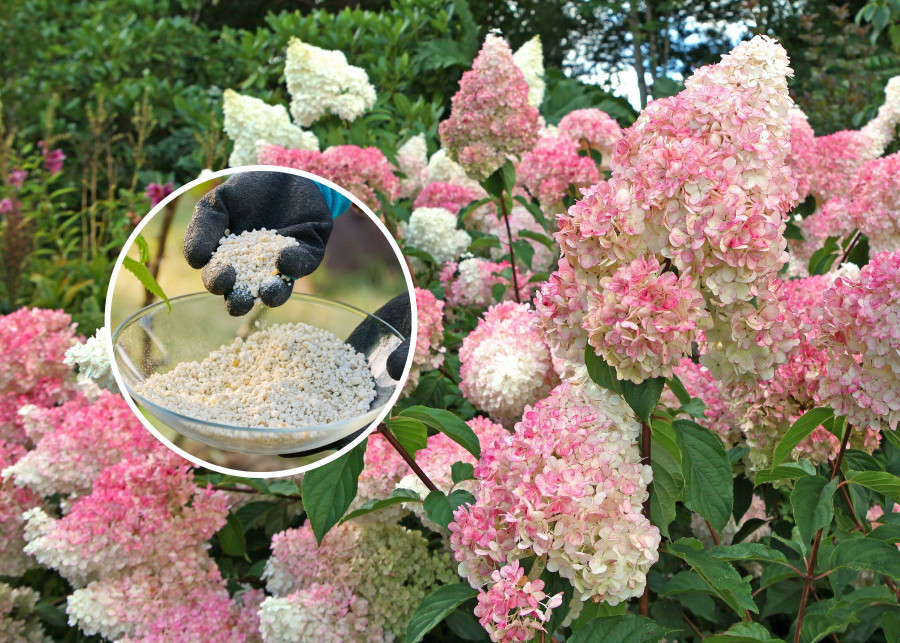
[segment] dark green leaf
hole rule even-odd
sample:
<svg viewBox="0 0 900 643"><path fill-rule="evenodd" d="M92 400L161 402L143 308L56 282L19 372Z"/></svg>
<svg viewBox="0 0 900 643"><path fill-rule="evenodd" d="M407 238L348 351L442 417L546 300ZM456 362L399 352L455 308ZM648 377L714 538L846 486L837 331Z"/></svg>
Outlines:
<svg viewBox="0 0 900 643"><path fill-rule="evenodd" d="M682 405L678 410L696 418L704 418L705 416L706 405L700 398L693 398L687 403Z"/></svg>
<svg viewBox="0 0 900 643"><path fill-rule="evenodd" d="M627 613L627 603L623 601L615 606L611 606L606 603L600 602L587 601L583 604L582 611L571 625L572 632L577 631L593 620L606 617L623 615Z"/></svg>
<svg viewBox="0 0 900 643"><path fill-rule="evenodd" d="M838 237L828 237L823 247L815 251L809 260L808 269L810 275L812 276L826 273L837 258L838 245L837 243Z"/></svg>
<svg viewBox="0 0 900 643"><path fill-rule="evenodd" d="M451 467L451 474L453 483L457 484L463 481L473 479L474 477L474 467L472 464L464 462L456 462Z"/></svg>
<svg viewBox="0 0 900 643"><path fill-rule="evenodd" d="M449 411L442 409L437 409L420 406L413 406L401 412L400 416L414 419L443 433L462 446L478 460L481 454L480 444L478 438L474 432L465 422Z"/></svg>
<svg viewBox="0 0 900 643"><path fill-rule="evenodd" d="M521 229L516 234L520 237L534 240L555 251L557 249L557 245L555 241L546 235L526 229Z"/></svg>
<svg viewBox="0 0 900 643"><path fill-rule="evenodd" d="M319 544L330 529L336 525L356 496L358 479L364 465L364 455L368 441L364 440L351 450L334 460L326 464L305 473L302 482L302 495L304 507L314 534Z"/></svg>
<svg viewBox="0 0 900 643"><path fill-rule="evenodd" d="M636 414L639 419L646 423L650 423L650 417L658 402L666 379L659 377L645 380L638 385L628 380L620 381L623 397Z"/></svg>
<svg viewBox="0 0 900 643"><path fill-rule="evenodd" d="M424 501L424 508L429 519L433 522L445 528L453 521L453 513L460 505L467 504L474 504L475 500L474 496L467 491L459 489L454 491L448 496L439 490L431 491Z"/></svg>
<svg viewBox="0 0 900 643"><path fill-rule="evenodd" d="M758 486L765 483L801 478L805 476L815 475L815 468L810 462L803 460L779 465L769 470L758 471L754 479L754 485Z"/></svg>
<svg viewBox="0 0 900 643"><path fill-rule="evenodd" d="M793 423L775 447L772 458L771 468L773 468L781 464L792 452L796 446L819 426L835 415L831 408L814 408L805 413Z"/></svg>
<svg viewBox="0 0 900 643"><path fill-rule="evenodd" d="M620 616L614 616L599 618L591 621L573 633L567 643L654 643L659 641L670 631L647 618L633 614L627 614Z"/></svg>
<svg viewBox="0 0 900 643"><path fill-rule="evenodd" d="M615 370L600 356L595 353L593 347L588 344L585 348L585 362L589 376L594 383L601 387L622 395L621 383L617 378Z"/></svg>
<svg viewBox="0 0 900 643"><path fill-rule="evenodd" d="M692 398L677 375L673 374L671 378L667 382L670 389L682 405L688 404Z"/></svg>
<svg viewBox="0 0 900 643"><path fill-rule="evenodd" d="M477 595L477 591L464 582L451 585L444 585L433 592L422 601L410 619L407 629L406 638L406 643L417 643L461 604Z"/></svg>
<svg viewBox="0 0 900 643"><path fill-rule="evenodd" d="M849 482L866 487L891 499L896 503L900 503L900 478L890 473L881 471L849 471L846 477Z"/></svg>
<svg viewBox="0 0 900 643"><path fill-rule="evenodd" d="M384 508L406 502L413 502L422 501L417 492L405 489L399 488L394 490L388 498L369 500L360 507L342 518L341 523L346 522L360 516L365 515Z"/></svg>
<svg viewBox="0 0 900 643"><path fill-rule="evenodd" d="M682 473L685 483L684 499L686 507L709 521L713 528L721 533L731 516L733 505L733 487L732 468L720 438L710 431L689 420L676 420L673 424L676 430L682 455Z"/></svg>
<svg viewBox="0 0 900 643"><path fill-rule="evenodd" d="M667 547L667 552L685 560L695 572L699 574L738 615L742 618L746 609L758 614L758 610L753 600L751 588L749 582L741 577L730 563L716 558L706 551L698 540L691 538L682 538Z"/></svg>
<svg viewBox="0 0 900 643"><path fill-rule="evenodd" d="M567 616L572 599L574 589L571 583L557 573L544 569L540 576L545 585L543 591L549 598L561 592L563 593L562 602L560 606L552 610L550 618L544 625L545 629L550 638L561 625Z"/></svg>
<svg viewBox="0 0 900 643"><path fill-rule="evenodd" d="M217 533L217 537L220 545L224 553L233 557L243 557L246 552L246 543L243 525L238 517L234 514L229 513L226 517L226 523Z"/></svg>
<svg viewBox="0 0 900 643"><path fill-rule="evenodd" d="M410 455L414 455L417 451L426 447L428 434L426 425L417 419L410 417L404 417L401 412L401 416L392 418L386 421L387 427L396 438L399 443Z"/></svg>
<svg viewBox="0 0 900 643"><path fill-rule="evenodd" d="M682 499L684 484L682 473L680 452L672 424L655 420L652 424L651 463L653 478L650 488L650 519L660 530L663 535L668 537L668 526L676 517L676 502Z"/></svg>
<svg viewBox="0 0 900 643"><path fill-rule="evenodd" d="M870 570L896 580L900 579L900 552L895 545L869 537L846 540L838 544L831 553L830 564L831 569L843 567L859 570Z"/></svg>
<svg viewBox="0 0 900 643"><path fill-rule="evenodd" d="M771 562L785 565L789 562L783 553L773 548L761 543L741 543L728 546L717 546L712 548L709 552L711 556L717 559L731 562L734 561L745 561L752 560L762 562Z"/></svg>
<svg viewBox="0 0 900 643"><path fill-rule="evenodd" d="M758 623L742 622L734 625L725 632L721 634L709 636L703 639L704 643L783 643L782 639L773 637L766 627Z"/></svg>
<svg viewBox="0 0 900 643"><path fill-rule="evenodd" d="M797 480L790 497L792 507L801 542L809 544L817 531L830 525L833 518L833 495L838 483L838 478L827 480L821 476L807 476Z"/></svg>

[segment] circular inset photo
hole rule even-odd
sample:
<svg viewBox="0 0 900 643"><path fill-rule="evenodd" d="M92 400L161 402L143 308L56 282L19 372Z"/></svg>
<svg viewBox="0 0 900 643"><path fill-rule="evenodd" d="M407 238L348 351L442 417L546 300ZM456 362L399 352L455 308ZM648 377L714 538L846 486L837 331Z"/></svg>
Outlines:
<svg viewBox="0 0 900 643"><path fill-rule="evenodd" d="M384 417L399 396L410 369L415 323L411 277L397 245L368 207L340 187L306 172L268 166L219 172L197 180L172 193L141 221L120 255L111 280L106 307L113 371L119 388L145 426L169 447L195 463L225 473L261 477L292 474L325 463L357 443Z"/></svg>

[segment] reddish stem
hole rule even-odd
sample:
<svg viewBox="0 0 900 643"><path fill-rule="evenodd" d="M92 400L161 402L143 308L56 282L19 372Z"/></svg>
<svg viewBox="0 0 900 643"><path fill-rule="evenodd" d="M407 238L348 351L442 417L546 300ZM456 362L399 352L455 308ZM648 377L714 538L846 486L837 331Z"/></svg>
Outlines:
<svg viewBox="0 0 900 643"><path fill-rule="evenodd" d="M641 425L641 459L642 463L649 466L651 461L651 446L652 434L650 425L642 420ZM639 610L641 615L645 617L649 617L649 587L645 584L645 589L639 600ZM643 504L642 512L649 520L650 512L650 498L648 489L648 494Z"/></svg>
<svg viewBox="0 0 900 643"><path fill-rule="evenodd" d="M501 194L499 199L501 211L508 237L510 258L512 273L512 277L515 299L517 303L521 303L521 300L518 283L516 263L513 245L513 239L508 214L504 197L504 194Z"/></svg>
<svg viewBox="0 0 900 643"><path fill-rule="evenodd" d="M381 424L377 429L399 454L417 476L430 491L438 491L437 487L417 464L414 459L398 441L385 424Z"/></svg>

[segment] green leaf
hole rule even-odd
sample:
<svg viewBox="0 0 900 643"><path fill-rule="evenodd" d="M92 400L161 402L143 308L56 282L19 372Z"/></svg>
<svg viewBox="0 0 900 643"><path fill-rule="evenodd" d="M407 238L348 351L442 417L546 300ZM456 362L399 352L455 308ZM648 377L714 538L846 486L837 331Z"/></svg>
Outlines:
<svg viewBox="0 0 900 643"><path fill-rule="evenodd" d="M500 240L495 235L486 235L475 239L471 242L468 248L468 251L474 253L483 250L495 248L500 248L501 246Z"/></svg>
<svg viewBox="0 0 900 643"><path fill-rule="evenodd" d="M710 431L689 420L676 420L673 424L676 430L682 455L682 473L685 483L684 499L686 507L708 520L715 530L721 532L727 524L733 510L733 485L732 468L721 439Z"/></svg>
<svg viewBox="0 0 900 643"><path fill-rule="evenodd" d="M900 431L894 430L883 429L881 432L884 437L897 448L900 449Z"/></svg>
<svg viewBox="0 0 900 643"><path fill-rule="evenodd" d="M765 483L801 478L805 476L815 475L815 467L809 462L805 460L779 465L769 470L758 471L754 479L754 485L758 486Z"/></svg>
<svg viewBox="0 0 900 643"><path fill-rule="evenodd" d="M651 426L652 431L651 466L654 473L650 488L650 519L660 530L663 535L668 537L668 525L676 518L676 502L682 499L684 484L682 473L680 452L672 425L666 422L654 421Z"/></svg>
<svg viewBox="0 0 900 643"><path fill-rule="evenodd" d="M623 615L627 613L627 603L623 601L615 606L610 606L608 603L588 601L583 604L582 610L578 617L571 623L571 628L573 632L583 627L593 620L606 617Z"/></svg>
<svg viewBox="0 0 900 643"><path fill-rule="evenodd" d="M526 229L521 229L516 233L519 237L531 239L540 243L552 250L556 250L557 246L556 242L546 235Z"/></svg>
<svg viewBox="0 0 900 643"><path fill-rule="evenodd" d="M842 567L859 570L870 570L896 580L900 579L900 550L893 544L869 537L846 540L838 544L832 552L830 560L830 567L834 569Z"/></svg>
<svg viewBox="0 0 900 643"><path fill-rule="evenodd" d="M677 375L673 374L671 378L666 382L673 393L682 405L688 404L692 398Z"/></svg>
<svg viewBox="0 0 900 643"><path fill-rule="evenodd" d="M431 255L431 254L423 250L409 246L405 246L402 250L402 254L408 257L413 257L422 261L431 266L435 266L438 264Z"/></svg>
<svg viewBox="0 0 900 643"><path fill-rule="evenodd" d="M401 412L399 416L416 419L428 426L445 434L463 447L478 460L481 454L480 444L477 436L471 428L461 419L449 411L442 409L437 409L420 406L413 406Z"/></svg>
<svg viewBox="0 0 900 643"><path fill-rule="evenodd" d="M343 523L363 515L369 514L375 511L406 502L411 502L422 501L417 492L405 489L399 488L394 490L388 498L384 499L376 499L370 500L365 503L359 508L348 514L341 519L340 523Z"/></svg>
<svg viewBox="0 0 900 643"><path fill-rule="evenodd" d="M743 618L745 609L758 613L753 597L749 581L742 578L732 565L725 561L716 558L706 551L698 540L693 538L682 538L667 547L667 552L685 560L695 572L699 574L736 613Z"/></svg>
<svg viewBox="0 0 900 643"><path fill-rule="evenodd" d="M891 499L896 503L900 503L900 478L888 472L876 471L851 471L847 473L846 477L849 482L865 487L883 495Z"/></svg>
<svg viewBox="0 0 900 643"><path fill-rule="evenodd" d="M224 553L233 557L243 557L246 552L246 541L243 526L240 520L236 515L229 513L226 517L226 523L217 533L217 537L220 545Z"/></svg>
<svg viewBox="0 0 900 643"><path fill-rule="evenodd" d="M409 621L406 634L406 643L417 643L461 604L475 597L479 593L465 582L440 587L425 598L416 609Z"/></svg>
<svg viewBox="0 0 900 643"><path fill-rule="evenodd" d="M838 478L827 480L821 476L808 476L797 480L790 497L796 523L801 541L806 544L811 542L814 534L819 530L830 525L833 518L833 495L838 483Z"/></svg>
<svg viewBox="0 0 900 643"><path fill-rule="evenodd" d="M535 251L533 246L526 239L516 239L512 245L512 249L514 252L518 263L522 264L530 270L532 267L532 263Z"/></svg>
<svg viewBox="0 0 900 643"><path fill-rule="evenodd" d="M524 197L522 196L515 196L514 200L518 202L528 210L545 231L550 227L543 213L539 207Z"/></svg>
<svg viewBox="0 0 900 643"><path fill-rule="evenodd" d="M474 467L472 464L464 462L455 462L451 467L451 474L453 483L456 484L466 480L474 479Z"/></svg>
<svg viewBox="0 0 900 643"><path fill-rule="evenodd" d="M773 453L771 467L773 468L779 465L792 453L793 449L815 429L834 416L833 410L829 408L815 408L806 412L792 424L776 446Z"/></svg>
<svg viewBox="0 0 900 643"><path fill-rule="evenodd" d="M302 482L302 495L304 507L314 534L319 544L330 529L337 524L357 494L358 478L364 466L364 457L367 441L363 440L360 444L335 460L305 473Z"/></svg>
<svg viewBox="0 0 900 643"><path fill-rule="evenodd" d="M628 380L620 381L623 397L639 418L645 423L649 423L651 415L657 404L666 381L662 376L645 380L638 385Z"/></svg>
<svg viewBox="0 0 900 643"><path fill-rule="evenodd" d="M433 522L445 528L453 521L453 513L460 505L467 504L474 504L475 500L474 496L467 491L459 489L448 495L439 490L431 491L424 501L424 508L429 519Z"/></svg>
<svg viewBox="0 0 900 643"><path fill-rule="evenodd" d="M783 639L773 637L766 627L758 623L741 622L734 625L725 632L721 634L709 636L703 639L704 643L783 643Z"/></svg>
<svg viewBox="0 0 900 643"><path fill-rule="evenodd" d="M549 598L561 592L563 593L562 602L560 606L552 610L550 617L544 626L549 638L552 637L553 633L561 626L568 614L574 590L572 584L566 579L562 577L557 573L544 569L540 576L540 580L544 582L544 592Z"/></svg>
<svg viewBox="0 0 900 643"><path fill-rule="evenodd" d="M396 438L402 447L413 457L419 449L424 449L427 445L427 428L425 424L416 419L408 417L403 417L401 413L401 417L394 417L386 420L387 427Z"/></svg>
<svg viewBox="0 0 900 643"><path fill-rule="evenodd" d="M621 383L617 378L615 370L600 356L595 353L593 347L588 344L585 348L585 354L584 358L588 373L593 382L601 387L622 395Z"/></svg>
<svg viewBox="0 0 900 643"><path fill-rule="evenodd" d="M788 560L782 552L761 543L740 543L728 546L717 546L712 548L709 552L711 556L717 559L730 562L735 561L746 561L751 560L755 561L776 563L784 565L788 565Z"/></svg>
<svg viewBox="0 0 900 643"><path fill-rule="evenodd" d="M502 167L495 171L480 183L481 187L490 195L495 198L501 198L504 191L511 193L515 186L515 168L512 162L507 160Z"/></svg>
<svg viewBox="0 0 900 643"><path fill-rule="evenodd" d="M838 244L837 243L838 237L828 237L823 247L815 251L809 260L808 271L811 276L827 273L830 269L837 257Z"/></svg>
<svg viewBox="0 0 900 643"><path fill-rule="evenodd" d="M696 418L704 418L705 416L706 404L699 398L693 398L687 403L682 405L678 410Z"/></svg>
<svg viewBox="0 0 900 643"><path fill-rule="evenodd" d="M148 268L143 264L127 256L123 260L123 266L136 277L146 290L158 298L164 301L170 313L171 311L171 306L168 298Z"/></svg>
<svg viewBox="0 0 900 643"><path fill-rule="evenodd" d="M645 617L633 614L627 614L620 616L613 616L595 619L591 621L573 633L567 643L654 643L660 641L670 630Z"/></svg>
<svg viewBox="0 0 900 643"><path fill-rule="evenodd" d="M141 264L146 264L150 261L151 257L148 243L142 235L138 234L135 240L137 246L139 250L139 260Z"/></svg>

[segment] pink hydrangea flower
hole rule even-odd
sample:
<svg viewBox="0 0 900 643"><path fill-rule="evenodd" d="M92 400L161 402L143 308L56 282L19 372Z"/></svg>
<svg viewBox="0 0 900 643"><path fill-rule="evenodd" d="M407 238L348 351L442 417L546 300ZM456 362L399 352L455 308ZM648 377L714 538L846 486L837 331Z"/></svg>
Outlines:
<svg viewBox="0 0 900 643"><path fill-rule="evenodd" d="M529 580L518 561L514 561L492 573L492 584L487 591L478 594L478 603L474 611L482 626L486 629L492 641L500 643L532 640L539 631L544 631L543 623L549 620L551 611L562 604L563 593L548 597L544 591L544 582L540 580Z"/></svg>
<svg viewBox="0 0 900 643"><path fill-rule="evenodd" d="M22 552L25 545L23 513L42 504L42 498L31 490L15 486L11 480L5 479L0 482L0 576L18 577L28 569L35 566L35 561ZM27 452L22 446L0 441L0 472L15 464Z"/></svg>
<svg viewBox="0 0 900 643"><path fill-rule="evenodd" d="M562 118L558 126L559 135L565 136L578 143L585 149L599 151L602 155L602 167L609 167L609 162L618 141L622 135L622 130L617 121L602 110L591 108L572 111Z"/></svg>
<svg viewBox="0 0 900 643"><path fill-rule="evenodd" d="M587 332L581 325L588 308L589 280L578 280L567 258L563 257L558 262L558 267L542 285L534 300L536 312L535 322L556 357L576 364L582 360L587 340Z"/></svg>
<svg viewBox="0 0 900 643"><path fill-rule="evenodd" d="M477 200L478 196L475 190L467 186L441 182L434 182L426 185L416 198L413 204L414 209L423 207L432 208L443 208L455 214L471 202Z"/></svg>
<svg viewBox="0 0 900 643"><path fill-rule="evenodd" d="M564 196L576 194L573 189L587 187L599 181L600 176L592 158L578 155L578 144L570 138L545 136L539 139L533 149L524 154L517 168L517 178L534 198L538 199L543 207L551 207L555 204L560 204Z"/></svg>
<svg viewBox="0 0 900 643"><path fill-rule="evenodd" d="M599 290L590 292L588 300L588 312L583 321L583 326L588 332L588 343L616 369L619 377L638 383L652 377L670 377L674 366L690 353L698 330L708 329L711 325L702 295L693 285L693 279L689 273L677 274L663 271L657 259L652 256L646 259L639 258L620 268L612 275L599 280Z"/></svg>
<svg viewBox="0 0 900 643"><path fill-rule="evenodd" d="M613 605L643 593L648 568L658 559L659 531L640 513L651 475L649 465L642 465L635 441L639 428L633 415L625 416L609 400L614 395L590 385L590 391L567 382L556 388L549 397L528 408L512 435L484 451L474 474L478 482L475 505L459 507L453 516L450 544L460 565L459 570L475 588L490 584L495 573L514 560L533 554L547 559L547 567L571 581L580 600L602 600Z"/></svg>
<svg viewBox="0 0 900 643"><path fill-rule="evenodd" d="M396 451L381 434L373 432L368 438L363 470L359 476L357 495L352 508L357 508L369 500L387 498L401 478L409 472L408 466Z"/></svg>
<svg viewBox="0 0 900 643"><path fill-rule="evenodd" d="M31 488L42 496L49 496L58 493L65 495L82 495L89 492L95 479L108 467L122 460L147 457L160 449L159 443L140 423L122 397L104 390L90 404L82 395L52 410L32 413L30 433L36 444L35 448L18 460L15 465L3 472L3 478L12 477L18 486ZM50 431L35 431L34 425L45 422L48 415L53 423Z"/></svg>
<svg viewBox="0 0 900 643"><path fill-rule="evenodd" d="M824 293L821 313L817 321L817 332L820 345L833 354L820 384L819 396L839 414L845 415L852 426L895 429L900 421L900 305L900 252L876 254L861 271L850 266L839 272L831 288Z"/></svg>
<svg viewBox="0 0 900 643"><path fill-rule="evenodd" d="M53 568L76 586L131 567L150 564L160 568L170 564L171 543L179 542L179 552L201 544L226 523L227 499L224 493L195 486L190 466L177 455L160 446L152 456L121 462L104 470L94 482L91 493L76 500L63 518L55 519L38 507L25 514L26 553L32 555L42 564Z"/></svg>
<svg viewBox="0 0 900 643"><path fill-rule="evenodd" d="M63 363L65 351L76 341L74 326L69 315L61 311L41 309L22 308L12 313L0 317L0 360L5 365L0 371L0 393L28 393L34 389L45 379L59 381L71 378L71 369Z"/></svg>
<svg viewBox="0 0 900 643"><path fill-rule="evenodd" d="M260 164L279 165L307 171L320 176L333 182L357 197L374 211L380 210L379 193L391 203L399 196L400 186L399 180L393 173L390 165L383 153L375 147L362 148L354 145L333 146L322 152L311 150L290 149L277 145L266 145L259 150L257 159Z"/></svg>
<svg viewBox="0 0 900 643"><path fill-rule="evenodd" d="M856 171L861 165L878 157L883 150L866 130L842 130L829 135L816 137L814 151L809 157L811 183L810 190L820 204L833 198L848 196Z"/></svg>
<svg viewBox="0 0 900 643"><path fill-rule="evenodd" d="M815 137L814 131L808 122L806 115L799 109L792 109L788 116L790 124L790 152L787 157L787 162L793 176L797 183L798 201L803 202L809 194L812 181L812 173L816 164Z"/></svg>
<svg viewBox="0 0 900 643"><path fill-rule="evenodd" d="M44 141L42 140L38 142L38 146L44 158L44 165L47 171L52 175L59 173L62 169L64 161L66 157L62 150L58 148L52 151L47 149Z"/></svg>
<svg viewBox="0 0 900 643"><path fill-rule="evenodd" d="M151 203L151 207L155 207L157 205L170 194L174 191L174 185L171 181L161 185L156 183L152 183L147 186L145 190L145 193Z"/></svg>
<svg viewBox="0 0 900 643"><path fill-rule="evenodd" d="M539 128L538 110L528 103L528 85L523 74L514 63L511 49L505 40L492 34L488 34L471 70L463 74L457 94L453 97L450 117L440 124L439 131L443 147L454 161L458 162L470 177L481 180L487 177L503 165L509 157L520 155L535 145Z"/></svg>
<svg viewBox="0 0 900 643"><path fill-rule="evenodd" d="M443 363L444 358L443 341L443 318L444 302L436 298L430 291L420 288L415 289L417 316L417 334L412 367L404 391L410 392L416 389L421 372L439 368Z"/></svg>
<svg viewBox="0 0 900 643"><path fill-rule="evenodd" d="M368 601L355 596L351 590L329 584L312 583L308 588L299 590L285 597L269 597L261 605L259 616L261 632L265 643L288 643L299 640L321 643L344 643L350 641L362 643L381 643L386 640L386 634L381 628L371 625L368 616Z"/></svg>
<svg viewBox="0 0 900 643"><path fill-rule="evenodd" d="M459 353L461 363L459 384L462 394L479 409L485 411L492 418L505 425L512 425L520 416L524 408L545 396L560 381L553 367L549 349L532 322L533 311L525 304L519 304L510 301L494 305L486 311L474 330L463 340Z"/></svg>
<svg viewBox="0 0 900 643"><path fill-rule="evenodd" d="M850 209L855 226L868 237L871 253L900 251L900 171L900 152L865 163L858 171L851 190L852 202Z"/></svg>

